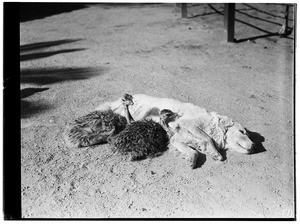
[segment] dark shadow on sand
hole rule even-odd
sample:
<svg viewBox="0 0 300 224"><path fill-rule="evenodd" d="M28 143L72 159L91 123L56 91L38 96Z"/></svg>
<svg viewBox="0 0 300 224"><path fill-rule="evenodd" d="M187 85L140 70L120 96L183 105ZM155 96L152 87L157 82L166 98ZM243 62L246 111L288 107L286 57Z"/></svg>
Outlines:
<svg viewBox="0 0 300 224"><path fill-rule="evenodd" d="M35 115L51 108L51 106L49 104L37 102L30 102L26 100L22 99L21 100L20 104L21 108L21 119L25 118L29 118Z"/></svg>
<svg viewBox="0 0 300 224"><path fill-rule="evenodd" d="M21 71L21 75L20 79L21 83L28 83L42 85L49 84L66 81L78 80L82 80L90 78L94 76L101 75L105 73L106 69L102 68L98 69L92 68L46 68L48 69L40 68L35 69L26 69ZM20 99L21 97L20 107L21 105L21 118L29 118L35 115L43 112L53 107L45 102L39 101L33 102L23 99L30 96L36 93L48 90L50 88L26 88L21 90Z"/></svg>
<svg viewBox="0 0 300 224"><path fill-rule="evenodd" d="M256 132L252 132L248 130L247 131L248 135L251 141L254 142L255 146L252 154L260 153L263 152L267 151L262 144L265 140L265 138L263 136Z"/></svg>
<svg viewBox="0 0 300 224"><path fill-rule="evenodd" d="M222 158L222 161L226 161L227 159L227 151L225 150L219 150L219 152L222 156L223 160Z"/></svg>
<svg viewBox="0 0 300 224"><path fill-rule="evenodd" d="M61 50L50 52L46 52L36 53L21 55L20 57L20 61L25 61L30 60L39 59L52 56L55 55L65 53L71 53L73 52L85 50L85 48L78 48L76 49L69 49Z"/></svg>
<svg viewBox="0 0 300 224"><path fill-rule="evenodd" d="M38 19L42 19L46 17L58 14L69 12L76 10L82 9L88 7L88 5L87 4L77 3L31 3L26 2L28 3L20 3L20 9L19 7L20 17L20 22L24 22Z"/></svg>
<svg viewBox="0 0 300 224"><path fill-rule="evenodd" d="M199 153L199 155L197 159L196 164L194 168L194 169L201 168L203 166L207 159L206 160L206 155L202 153Z"/></svg>
<svg viewBox="0 0 300 224"><path fill-rule="evenodd" d="M38 92L42 92L50 89L48 88L24 88L26 89L22 89L20 92L20 95L21 99L28 97Z"/></svg>
<svg viewBox="0 0 300 224"><path fill-rule="evenodd" d="M82 80L90 78L96 76L102 75L106 72L108 68L96 67L77 67L51 67L45 68L41 67L39 68L27 68L21 69L20 74L20 83L43 85L51 84L61 82L77 80ZM20 47L20 52L31 52L24 54L20 55L20 61L34 60L48 57L53 56L58 54L69 53L78 51L85 50L84 48L66 49L58 50L54 51L50 51L47 48L69 43L76 42L82 39L63 39L60 40L41 42L27 44ZM21 102L21 118L27 118L42 112L52 107L45 103L39 101L35 102L31 102L23 99L36 93L44 91L50 88L26 88L21 90L20 94ZM45 49L49 51L44 52L33 52L43 50L41 49Z"/></svg>
<svg viewBox="0 0 300 224"><path fill-rule="evenodd" d="M47 48L55 46L59 46L59 45L71 43L83 40L84 39L63 39L61 40L52 41L40 42L27 44L20 46L20 52L33 51L45 48Z"/></svg>
<svg viewBox="0 0 300 224"><path fill-rule="evenodd" d="M44 58L59 54L70 53L77 51L82 51L86 49L84 48L78 48L74 49L68 49L56 51L48 52L35 53L29 54L24 54L20 56L20 61L26 61L31 60Z"/></svg>
<svg viewBox="0 0 300 224"><path fill-rule="evenodd" d="M271 37L278 36L278 33L270 33L272 34L267 34L259 35L247 38L246 38L235 40L235 43L240 43L248 41L253 41L257 39L266 38ZM286 38L290 39L289 37Z"/></svg>
<svg viewBox="0 0 300 224"><path fill-rule="evenodd" d="M76 80L82 80L101 75L105 74L105 73L107 69L105 68L95 68L91 67L81 68L55 67L57 68L43 68L25 69L21 70L20 75L20 82L23 83L39 84L40 85L50 84L60 82Z"/></svg>

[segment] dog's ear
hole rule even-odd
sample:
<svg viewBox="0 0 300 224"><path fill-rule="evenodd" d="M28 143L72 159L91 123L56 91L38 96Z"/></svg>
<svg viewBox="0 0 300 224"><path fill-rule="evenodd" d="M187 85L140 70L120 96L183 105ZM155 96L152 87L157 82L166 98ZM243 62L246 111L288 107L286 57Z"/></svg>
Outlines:
<svg viewBox="0 0 300 224"><path fill-rule="evenodd" d="M221 127L222 132L225 133L228 129L230 127L234 125L234 123L232 119L225 116L223 116L216 114L216 115L218 118L218 125L220 129Z"/></svg>

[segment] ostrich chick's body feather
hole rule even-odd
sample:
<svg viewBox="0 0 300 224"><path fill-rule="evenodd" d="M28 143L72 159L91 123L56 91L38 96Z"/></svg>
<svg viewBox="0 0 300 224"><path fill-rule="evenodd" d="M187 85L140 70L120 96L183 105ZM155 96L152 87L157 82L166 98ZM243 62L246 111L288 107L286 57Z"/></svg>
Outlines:
<svg viewBox="0 0 300 224"><path fill-rule="evenodd" d="M152 157L160 155L167 150L169 139L167 133L161 125L151 120L144 120L140 121L136 121L126 126L126 128L120 133L114 136L109 137L108 141L111 146L113 151L122 154L126 154L131 156L132 160L136 160L143 159L147 157Z"/></svg>
<svg viewBox="0 0 300 224"><path fill-rule="evenodd" d="M91 113L81 117L77 118L75 121L68 125L65 136L66 141L69 146L85 147L87 146L94 145L100 143L106 143L108 137L112 134L116 134L122 131L126 127L127 123L126 118L113 112L112 110L108 110L104 111L95 111Z"/></svg>

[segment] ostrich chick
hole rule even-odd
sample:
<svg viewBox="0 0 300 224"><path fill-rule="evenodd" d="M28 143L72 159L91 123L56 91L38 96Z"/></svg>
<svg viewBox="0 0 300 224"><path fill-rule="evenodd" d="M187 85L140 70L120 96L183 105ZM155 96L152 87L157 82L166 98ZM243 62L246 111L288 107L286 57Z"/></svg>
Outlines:
<svg viewBox="0 0 300 224"><path fill-rule="evenodd" d="M64 136L67 146L72 147L85 147L103 143L107 143L107 138L120 132L125 129L127 124L134 120L128 112L128 106L133 105L133 97L126 93L122 99L122 103L124 107L125 112L125 117L115 113L111 110L99 111L95 111L88 114L84 116L78 118L73 122L67 126Z"/></svg>
<svg viewBox="0 0 300 224"><path fill-rule="evenodd" d="M136 121L127 125L125 129L117 135L111 136L107 139L109 143L112 148L112 151L123 155L129 155L132 161L144 159L148 157L153 157L158 156L162 154L168 149L169 139L172 134L168 126L168 122L178 115L169 110L162 110L160 113L160 124L151 120L146 120ZM126 112L130 115L129 111Z"/></svg>

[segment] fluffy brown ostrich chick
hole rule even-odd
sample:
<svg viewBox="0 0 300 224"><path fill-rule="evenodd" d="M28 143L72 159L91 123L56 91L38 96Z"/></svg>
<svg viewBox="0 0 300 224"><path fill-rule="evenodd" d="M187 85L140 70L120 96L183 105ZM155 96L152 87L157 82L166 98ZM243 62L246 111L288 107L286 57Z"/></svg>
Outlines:
<svg viewBox="0 0 300 224"><path fill-rule="evenodd" d="M160 113L160 124L151 120L146 120L136 121L129 124L123 131L116 135L108 137L108 140L113 152L118 153L122 155L129 155L132 161L144 159L148 157L155 157L160 155L168 149L169 139L172 134L168 126L168 122L178 115L169 110L164 109Z"/></svg>
<svg viewBox="0 0 300 224"><path fill-rule="evenodd" d="M108 137L119 133L124 130L128 123L132 122L133 120L128 110L128 106L133 105L133 99L132 95L125 94L122 100L125 112L125 117L115 113L111 110L99 111L95 111L88 114L84 116L78 118L73 122L67 126L64 136L67 146L72 147L85 147L103 143L107 143Z"/></svg>

